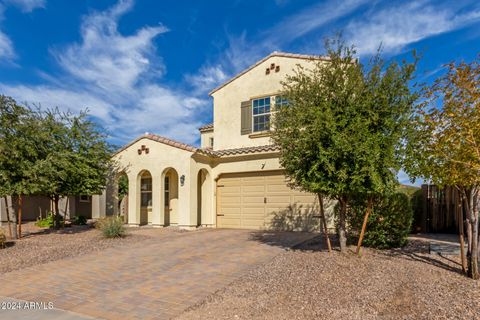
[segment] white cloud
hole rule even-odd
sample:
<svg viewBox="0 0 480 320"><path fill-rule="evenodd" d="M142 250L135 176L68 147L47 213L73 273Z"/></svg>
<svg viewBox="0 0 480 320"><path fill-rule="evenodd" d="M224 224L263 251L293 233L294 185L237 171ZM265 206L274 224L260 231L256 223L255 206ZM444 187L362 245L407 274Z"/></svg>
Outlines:
<svg viewBox="0 0 480 320"><path fill-rule="evenodd" d="M161 60L156 54L155 37L168 31L162 25L141 28L131 35L123 35L118 30L119 19L133 7L133 0L120 0L115 6L103 12L94 12L84 18L81 27L81 42L72 44L64 48L55 48L51 50L63 71L59 76L43 74L48 84L39 86L14 86L0 85L0 90L22 102L41 103L44 108L57 106L63 110L79 111L88 108L93 116L111 133L115 142L124 142L146 132L156 133L189 143L195 143L198 138L197 127L201 125L199 118L204 112L208 102L194 97L189 93L173 89L161 83L161 77L165 68Z"/></svg>
<svg viewBox="0 0 480 320"><path fill-rule="evenodd" d="M23 86L25 85L12 86L0 84L0 91L5 95L14 97L21 103L40 105L45 108L58 107L62 110L69 110L77 113L88 108L91 115L100 119L108 119L109 113L113 111L113 106L101 99L99 99L87 92L75 91L71 91L67 89L44 85L46 86Z"/></svg>
<svg viewBox="0 0 480 320"><path fill-rule="evenodd" d="M6 2L14 5L18 7L22 10L22 12L28 13L38 8L45 8L46 4L46 0L6 0Z"/></svg>
<svg viewBox="0 0 480 320"><path fill-rule="evenodd" d="M220 65L213 66L205 66L201 67L197 74L190 74L185 77L186 81L193 87L196 93L200 94L204 94L209 91L217 85L227 79L227 75Z"/></svg>
<svg viewBox="0 0 480 320"><path fill-rule="evenodd" d="M422 179L416 179L412 184L411 179L409 176L404 170L400 170L397 175L397 178L400 184L407 185L411 185L420 187L424 182L424 180Z"/></svg>
<svg viewBox="0 0 480 320"><path fill-rule="evenodd" d="M0 31L0 62L4 60L8 61L12 60L15 56L15 52L11 41L8 36Z"/></svg>
<svg viewBox="0 0 480 320"><path fill-rule="evenodd" d="M8 36L0 30L0 63L5 61L10 62L15 57L15 53L12 42ZM0 23L4 18L3 14L4 8L1 2L0 3Z"/></svg>
<svg viewBox="0 0 480 320"><path fill-rule="evenodd" d="M245 31L236 36L231 35L227 35L228 41L227 48L216 57L215 61L207 61L198 71L195 75L186 75L185 80L198 91L207 92L215 87L228 78L241 71L262 58L266 55L276 50L282 50L282 48L297 39L353 12L369 1L367 0L347 0L340 2L333 0L332 0L308 7L281 20L270 28L260 32L254 37L249 39ZM283 4L283 0L276 4Z"/></svg>
<svg viewBox="0 0 480 320"><path fill-rule="evenodd" d="M396 6L391 6L371 13L352 21L346 26L345 35L349 42L354 43L357 47L359 54L364 55L375 53L381 43L384 52L395 53L400 51L408 45L429 37L461 28L480 20L480 9L476 9L470 10L466 13L458 13L463 8L452 6L442 6L433 2L423 1L415 1Z"/></svg>
<svg viewBox="0 0 480 320"><path fill-rule="evenodd" d="M122 36L117 29L118 19L132 7L133 2L124 0L105 12L93 13L85 18L81 28L82 42L53 52L63 69L76 78L103 89L117 91L129 89L140 81L140 76L146 73L158 75L162 73L163 66L155 61L155 48L152 42L155 37L168 30L162 26L141 28L132 36Z"/></svg>
<svg viewBox="0 0 480 320"><path fill-rule="evenodd" d="M337 1L332 0L320 3L314 6L307 8L284 19L263 34L262 37L273 46L279 46L287 44L309 33L352 13L368 2L368 0L351 0Z"/></svg>

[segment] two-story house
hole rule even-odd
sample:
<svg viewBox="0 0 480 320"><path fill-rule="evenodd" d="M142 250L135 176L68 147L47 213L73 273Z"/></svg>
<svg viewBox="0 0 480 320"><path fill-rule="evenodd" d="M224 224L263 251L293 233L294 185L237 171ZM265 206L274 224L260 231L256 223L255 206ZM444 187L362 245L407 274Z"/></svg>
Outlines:
<svg viewBox="0 0 480 320"><path fill-rule="evenodd" d="M283 225L296 229L310 229L319 223L316 208L316 201L314 196L290 188L279 163L278 148L272 145L270 137L270 119L277 105L288 103L282 96L282 80L299 65L309 69L323 57L274 52L210 92L213 99L213 123L199 128L202 146L196 147L153 134L147 133L122 148L114 155L120 169L119 175L128 176L128 204L123 208L118 205L117 188L114 183L107 191L107 214L118 214L119 210L125 213L128 224L135 225L150 224L154 226L176 225L185 228L194 228L198 226L213 226L227 228L267 229L272 228L281 229Z"/></svg>

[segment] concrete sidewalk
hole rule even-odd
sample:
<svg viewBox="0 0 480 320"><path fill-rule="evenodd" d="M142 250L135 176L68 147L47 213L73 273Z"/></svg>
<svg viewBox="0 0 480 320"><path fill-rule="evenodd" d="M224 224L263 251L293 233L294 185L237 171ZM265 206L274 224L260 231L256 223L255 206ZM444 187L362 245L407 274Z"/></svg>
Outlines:
<svg viewBox="0 0 480 320"><path fill-rule="evenodd" d="M447 256L450 255L460 255L460 250L459 235L453 234L419 234L408 237L413 240L418 240L427 241L429 244L429 250L431 254L438 254ZM465 251L467 250L466 243L465 245Z"/></svg>

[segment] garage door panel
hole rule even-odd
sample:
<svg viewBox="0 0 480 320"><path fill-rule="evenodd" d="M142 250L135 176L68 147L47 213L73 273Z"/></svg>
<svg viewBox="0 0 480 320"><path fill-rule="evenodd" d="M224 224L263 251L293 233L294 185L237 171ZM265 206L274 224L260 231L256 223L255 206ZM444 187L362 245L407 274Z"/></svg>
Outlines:
<svg viewBox="0 0 480 320"><path fill-rule="evenodd" d="M263 207L264 201L264 197L260 197L256 196L255 197L251 196L244 196L242 200L242 203L245 204L262 204Z"/></svg>
<svg viewBox="0 0 480 320"><path fill-rule="evenodd" d="M223 176L219 179L218 184L225 186L218 189L218 205L219 213L226 215L217 219L218 227L233 228L260 229L268 228L271 224L273 218L287 214L291 215L291 206L295 209L294 216L302 213L311 211L315 200L315 196L304 193L297 190L293 190L287 185L287 181L281 172L258 172L256 173L228 174Z"/></svg>

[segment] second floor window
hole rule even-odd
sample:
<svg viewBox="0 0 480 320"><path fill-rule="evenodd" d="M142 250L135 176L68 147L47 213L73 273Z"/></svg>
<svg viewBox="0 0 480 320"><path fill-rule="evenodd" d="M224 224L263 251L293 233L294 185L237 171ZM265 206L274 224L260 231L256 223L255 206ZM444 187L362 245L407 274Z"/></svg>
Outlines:
<svg viewBox="0 0 480 320"><path fill-rule="evenodd" d="M253 116L253 132L264 131L269 130L270 128L271 98L269 97L262 98L253 100L253 106L252 110Z"/></svg>
<svg viewBox="0 0 480 320"><path fill-rule="evenodd" d="M288 100L283 96L276 96L275 99L275 105L276 109L278 107L287 106L288 104Z"/></svg>

